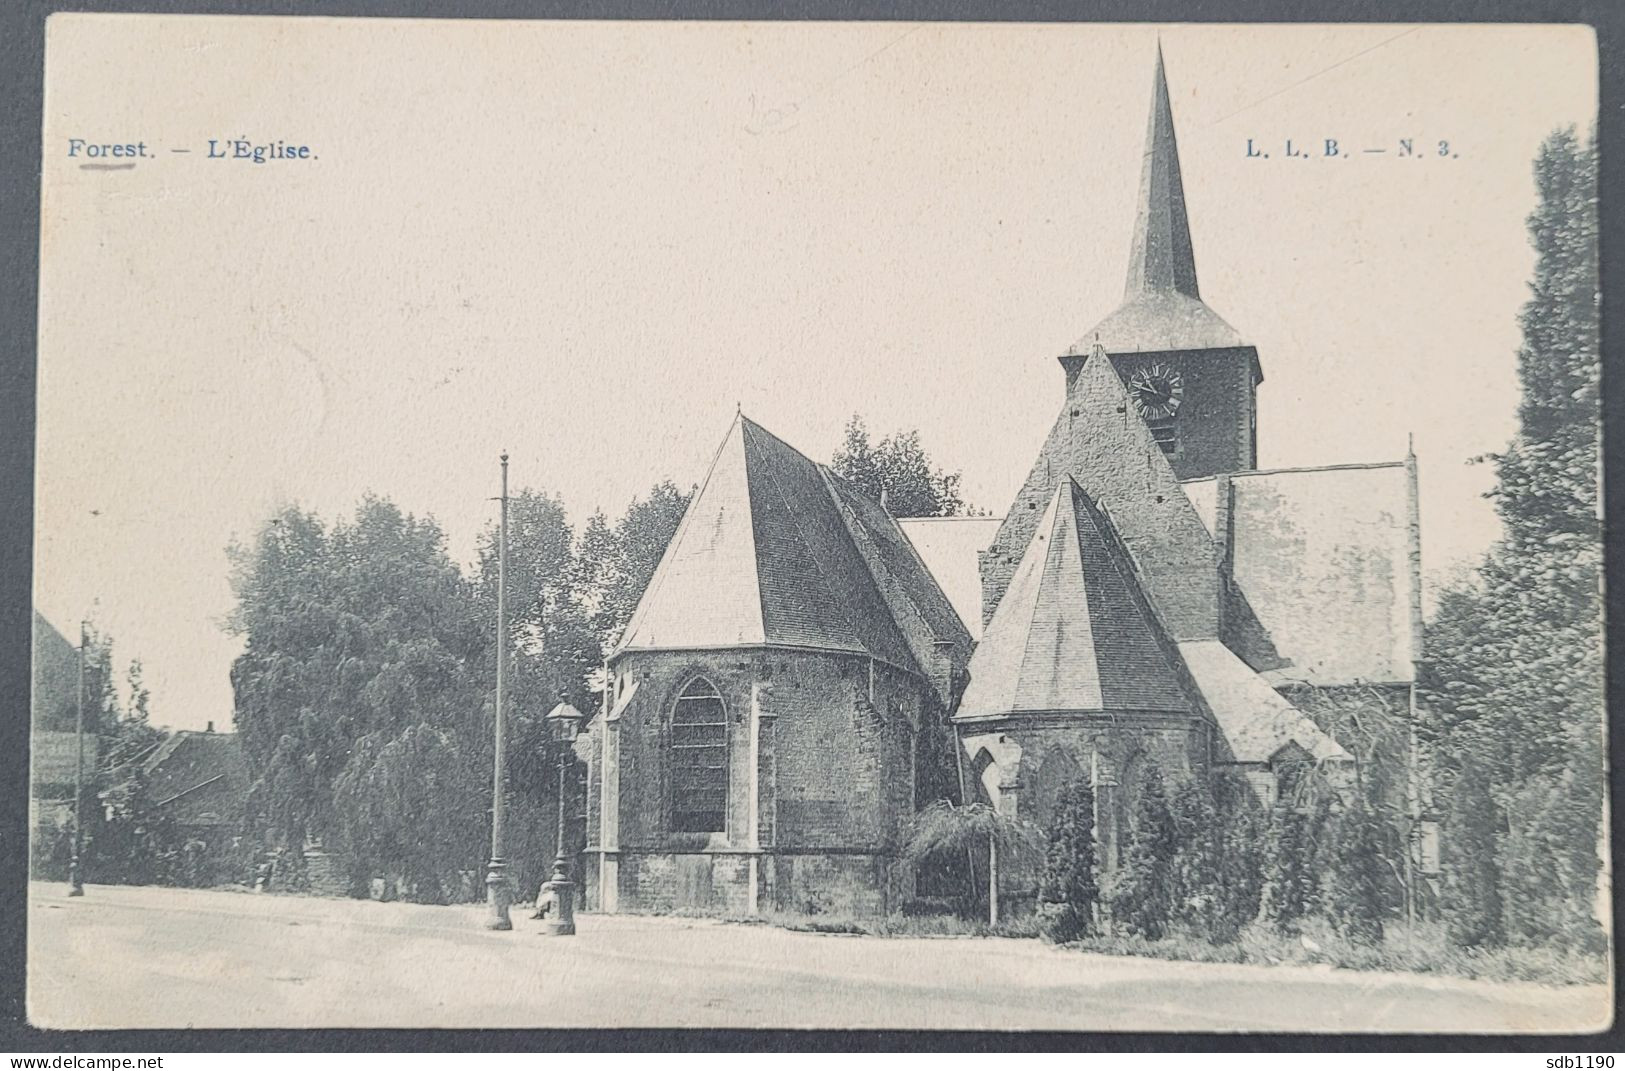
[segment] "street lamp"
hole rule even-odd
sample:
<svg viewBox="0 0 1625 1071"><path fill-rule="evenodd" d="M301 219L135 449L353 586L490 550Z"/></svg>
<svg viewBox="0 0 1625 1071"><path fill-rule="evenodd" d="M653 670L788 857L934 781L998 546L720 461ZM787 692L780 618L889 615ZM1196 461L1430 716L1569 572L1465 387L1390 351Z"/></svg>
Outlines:
<svg viewBox="0 0 1625 1071"><path fill-rule="evenodd" d="M508 454L501 454L501 485L498 560L496 656L494 719L494 751L491 855L486 878L488 911L485 925L486 929L504 931L513 929L509 911L510 895L504 855L504 831L506 778L504 740L505 713L504 708L505 669L509 642L506 617L505 586L507 547L508 481Z"/></svg>
<svg viewBox="0 0 1625 1071"><path fill-rule="evenodd" d="M585 719L580 711L561 697L560 701L544 718L549 738L557 745L559 756L557 832L557 851L551 878L543 887L540 901L551 900L554 906L552 917L544 920L543 935L573 935L575 931L573 912L574 883L570 880L566 843L566 782L571 748Z"/></svg>

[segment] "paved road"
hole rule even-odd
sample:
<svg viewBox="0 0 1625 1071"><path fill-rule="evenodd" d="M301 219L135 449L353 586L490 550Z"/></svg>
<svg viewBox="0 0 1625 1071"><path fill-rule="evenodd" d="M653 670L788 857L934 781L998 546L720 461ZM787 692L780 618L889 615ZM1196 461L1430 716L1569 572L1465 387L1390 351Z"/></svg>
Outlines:
<svg viewBox="0 0 1625 1071"><path fill-rule="evenodd" d="M69 899L57 885L34 884L30 890L28 999L31 1021L43 1027L310 1026L396 1027L673 1026L1255 1031L1583 1031L1605 1025L1611 1002L1605 987L1551 988L1309 968L1187 964L1062 952L1035 941L827 936L686 919L583 916L576 938L545 938L517 912L515 932L494 934L480 928L480 909L145 888L91 886L83 899Z"/></svg>

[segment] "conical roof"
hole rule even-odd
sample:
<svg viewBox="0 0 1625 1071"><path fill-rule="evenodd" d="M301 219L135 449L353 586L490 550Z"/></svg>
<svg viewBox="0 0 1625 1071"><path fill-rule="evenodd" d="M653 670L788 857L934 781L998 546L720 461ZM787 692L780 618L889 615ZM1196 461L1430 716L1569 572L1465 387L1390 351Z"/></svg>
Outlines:
<svg viewBox="0 0 1625 1071"><path fill-rule="evenodd" d="M985 631L969 666L970 679L956 718L995 717L1014 713L1150 711L1188 713L1197 710L1176 668L1177 656L1141 589L1131 561L1102 513L1074 480L1067 476L1055 490L1005 594Z"/></svg>
<svg viewBox="0 0 1625 1071"><path fill-rule="evenodd" d="M703 649L769 645L860 653L918 673L921 667L896 618L906 607L891 605L877 573L901 602L904 590L934 584L922 565L911 571L906 561L869 563L854 534L850 488L843 495L823 468L740 414L734 421L651 580L616 650ZM859 528L870 551L882 526L867 518L875 530ZM969 643L950 608L945 615L961 635L941 638ZM946 599L933 587L931 593L946 606Z"/></svg>
<svg viewBox="0 0 1625 1071"><path fill-rule="evenodd" d="M1069 352L1086 355L1097 340L1111 353L1166 351L1238 347L1245 345L1239 333L1203 303L1199 292L1188 215L1164 63L1159 42L1128 273L1122 305L1078 340Z"/></svg>
<svg viewBox="0 0 1625 1071"><path fill-rule="evenodd" d="M1159 42L1142 167L1138 207L1124 298L1131 298L1148 291L1173 291L1195 299L1200 298L1195 268L1188 216L1162 52Z"/></svg>

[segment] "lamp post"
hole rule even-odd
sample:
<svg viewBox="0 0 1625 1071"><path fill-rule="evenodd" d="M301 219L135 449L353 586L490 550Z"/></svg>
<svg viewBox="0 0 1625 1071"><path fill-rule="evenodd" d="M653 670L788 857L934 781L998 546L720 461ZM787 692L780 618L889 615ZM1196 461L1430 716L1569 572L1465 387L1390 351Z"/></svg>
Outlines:
<svg viewBox="0 0 1625 1071"><path fill-rule="evenodd" d="M82 808L84 753L84 717L87 629L82 619L78 655L78 680L76 714L76 763L73 817L73 832L71 841L68 879L70 887L68 895L74 897L84 896L81 862L82 840Z"/></svg>
<svg viewBox="0 0 1625 1071"><path fill-rule="evenodd" d="M507 547L508 456L505 451L501 456L501 485L498 551L498 570L494 747L491 857L486 878L488 911L484 928L501 931L512 930L512 923L509 912L510 894L504 855L504 828L505 808L504 689L508 642L505 599L505 582Z"/></svg>
<svg viewBox="0 0 1625 1071"><path fill-rule="evenodd" d="M562 699L545 717L549 738L557 745L559 756L558 780L557 851L551 878L543 887L541 900L550 899L555 905L550 917L544 921L543 934L553 936L572 935L576 932L573 914L574 883L570 879L566 843L566 788L570 751L585 717L579 710Z"/></svg>

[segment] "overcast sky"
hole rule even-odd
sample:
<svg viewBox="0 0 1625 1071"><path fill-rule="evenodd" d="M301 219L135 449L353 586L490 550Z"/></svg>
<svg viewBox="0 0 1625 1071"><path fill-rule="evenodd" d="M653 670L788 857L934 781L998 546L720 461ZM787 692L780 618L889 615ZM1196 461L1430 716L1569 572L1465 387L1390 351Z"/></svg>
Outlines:
<svg viewBox="0 0 1625 1071"><path fill-rule="evenodd" d="M1059 354L1121 299L1158 30L1150 27L535 23L54 15L48 25L39 378L36 603L67 635L87 612L146 665L156 719L178 728L230 721L233 639L218 626L232 605L225 548L286 502L338 516L371 490L439 520L459 561L494 514L499 452L511 451L513 482L559 492L577 524L600 506L613 516L656 480L698 481L737 406L810 456L827 460L854 410L879 431L914 427L976 505L1001 513L1028 470L1061 401ZM1259 463L1267 467L1400 459L1413 431L1422 474L1424 572L1437 580L1495 538L1488 469L1467 460L1503 445L1515 428L1517 316L1533 263L1523 221L1535 203L1530 163L1547 132L1596 114L1595 44L1585 27L1162 27L1202 296L1260 350ZM68 140L148 145L132 170L82 170ZM309 145L305 161L209 160L208 141ZM1284 139L1320 154L1331 137L1350 158L1286 160ZM1248 138L1272 158L1246 158Z"/></svg>

